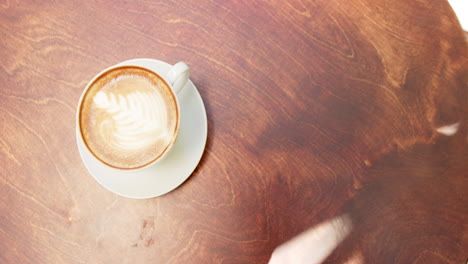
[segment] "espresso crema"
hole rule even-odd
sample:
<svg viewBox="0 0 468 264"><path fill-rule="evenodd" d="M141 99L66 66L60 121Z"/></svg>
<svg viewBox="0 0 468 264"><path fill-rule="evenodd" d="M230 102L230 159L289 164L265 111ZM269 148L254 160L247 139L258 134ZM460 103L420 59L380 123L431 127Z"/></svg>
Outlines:
<svg viewBox="0 0 468 264"><path fill-rule="evenodd" d="M173 142L177 134L179 114L175 96L164 80L155 73L140 67L132 66L122 66L103 73L91 84L82 99L79 116L80 128L83 140L94 156L106 164L110 166L122 169L132 169L143 167L159 158Z"/></svg>

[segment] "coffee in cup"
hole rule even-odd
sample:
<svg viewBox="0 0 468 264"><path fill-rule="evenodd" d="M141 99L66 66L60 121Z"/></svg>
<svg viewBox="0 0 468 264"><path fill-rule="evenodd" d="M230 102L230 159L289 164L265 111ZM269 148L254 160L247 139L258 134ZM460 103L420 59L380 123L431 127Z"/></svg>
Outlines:
<svg viewBox="0 0 468 264"><path fill-rule="evenodd" d="M169 150L173 144L177 136L180 120L180 112L176 95L167 81L158 74L146 68L129 65L112 67L97 75L88 85L80 100L77 117L79 132L84 144L94 157L106 165L117 169L132 170L146 167L161 159Z"/></svg>

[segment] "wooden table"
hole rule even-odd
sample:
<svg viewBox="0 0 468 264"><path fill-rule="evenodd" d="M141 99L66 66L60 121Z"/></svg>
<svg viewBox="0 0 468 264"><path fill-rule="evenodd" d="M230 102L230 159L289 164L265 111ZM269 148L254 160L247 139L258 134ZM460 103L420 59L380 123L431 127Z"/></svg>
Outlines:
<svg viewBox="0 0 468 264"><path fill-rule="evenodd" d="M418 263L465 263L468 255L468 47L466 38L447 2L440 0L407 1L403 0L226 1L19 1L0 2L0 263L267 263L274 248L307 229L334 217L346 214L354 221L351 233L327 259L327 263ZM183 185L169 194L154 199L136 200L120 197L101 187L88 172L81 161L75 142L75 109L84 85L100 70L127 59L142 57L153 58L173 63L183 60L192 67L192 80L204 99L209 121L209 135L205 153L197 169ZM455 124L451 131L438 128Z"/></svg>

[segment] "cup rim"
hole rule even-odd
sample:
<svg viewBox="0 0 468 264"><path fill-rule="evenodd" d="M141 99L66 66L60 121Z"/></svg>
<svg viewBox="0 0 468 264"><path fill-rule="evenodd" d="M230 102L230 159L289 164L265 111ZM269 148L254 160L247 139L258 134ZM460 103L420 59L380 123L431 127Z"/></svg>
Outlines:
<svg viewBox="0 0 468 264"><path fill-rule="evenodd" d="M117 64L104 69L93 77L87 84L81 94L78 104L76 114L76 125L78 129L78 132L80 139L87 150L91 155L95 159L105 166L115 169L123 171L135 171L144 169L149 167L153 165L163 159L170 150L174 144L178 135L180 127L180 118L181 120L179 102L177 96L173 88L165 78L160 74L153 70L142 66L130 64L123 65ZM88 144L84 138L82 131L81 122L81 112L83 104L84 99L88 93L92 85L101 77L111 71L123 68L135 68L144 70L149 72L155 75L161 80L162 80L169 89L171 95L176 106L176 115L177 117L176 124L173 135L171 140L160 154L151 161L150 162L140 166L127 168L123 167L119 167L104 161L95 154Z"/></svg>

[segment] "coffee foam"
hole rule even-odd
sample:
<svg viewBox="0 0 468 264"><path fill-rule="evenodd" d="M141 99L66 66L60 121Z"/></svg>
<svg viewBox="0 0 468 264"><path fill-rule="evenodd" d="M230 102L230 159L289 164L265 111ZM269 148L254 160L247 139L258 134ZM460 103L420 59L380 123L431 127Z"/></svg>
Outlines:
<svg viewBox="0 0 468 264"><path fill-rule="evenodd" d="M150 163L164 153L166 149L174 140L178 124L178 112L175 100L167 85L155 74L144 69L133 67L125 67L116 69L104 74L102 78L95 81L88 91L83 100L81 112L81 130L86 144L96 157L105 163L111 166L125 169L142 167Z"/></svg>

